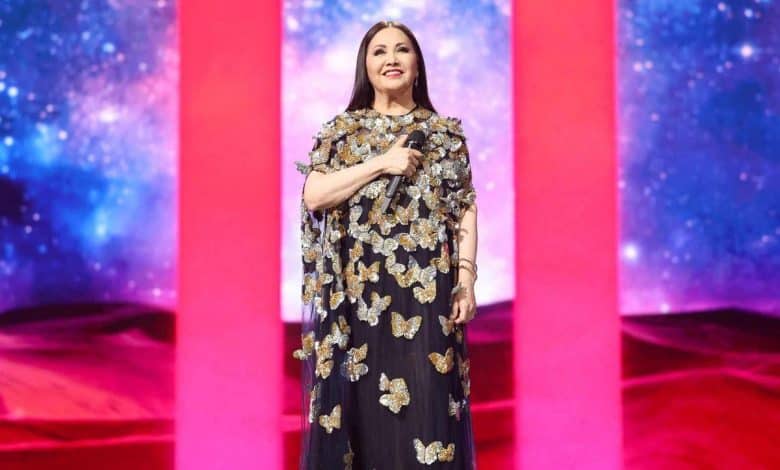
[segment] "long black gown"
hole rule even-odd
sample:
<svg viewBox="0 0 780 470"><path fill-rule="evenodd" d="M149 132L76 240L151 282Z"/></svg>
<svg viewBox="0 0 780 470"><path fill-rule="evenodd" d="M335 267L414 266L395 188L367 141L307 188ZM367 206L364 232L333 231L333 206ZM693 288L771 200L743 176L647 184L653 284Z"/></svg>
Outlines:
<svg viewBox="0 0 780 470"><path fill-rule="evenodd" d="M388 470L420 468L472 469L476 468L469 400L469 362L466 345L466 327L448 320L457 279L457 231L462 213L475 199L469 156L460 119L441 116L421 106L403 115L383 115L370 108L341 113L322 125L308 164L297 162L299 171L307 175L313 170L328 173L361 163L385 151L401 135L420 128L426 135L423 162L412 178L403 181L385 214L379 211L391 175L384 174L365 185L338 206L310 212L301 201L301 234L303 270L302 299L303 303L302 346L292 354L302 361L303 412L300 469L367 469Z"/></svg>

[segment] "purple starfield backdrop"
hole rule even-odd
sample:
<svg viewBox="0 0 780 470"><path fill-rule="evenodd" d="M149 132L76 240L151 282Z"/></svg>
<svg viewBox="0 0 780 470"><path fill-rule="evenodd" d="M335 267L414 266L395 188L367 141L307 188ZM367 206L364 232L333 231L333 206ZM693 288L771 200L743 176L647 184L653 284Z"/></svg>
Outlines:
<svg viewBox="0 0 780 470"><path fill-rule="evenodd" d="M0 310L54 302L128 300L172 306L175 300L174 284L176 216L176 189L177 57L175 5L164 0L140 2L125 0L42 1L0 0Z"/></svg>
<svg viewBox="0 0 780 470"><path fill-rule="evenodd" d="M759 0L722 2L693 0L657 1L622 0L618 2L619 143L621 162L618 185L621 203L621 305L624 313L664 313L716 307L739 306L780 315L780 95L780 6L775 2Z"/></svg>

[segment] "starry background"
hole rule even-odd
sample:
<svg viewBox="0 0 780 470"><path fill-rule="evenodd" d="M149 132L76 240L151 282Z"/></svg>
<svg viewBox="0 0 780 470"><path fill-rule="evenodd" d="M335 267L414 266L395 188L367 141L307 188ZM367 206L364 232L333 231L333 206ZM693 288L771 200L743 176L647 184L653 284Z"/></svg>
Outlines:
<svg viewBox="0 0 780 470"><path fill-rule="evenodd" d="M618 1L618 91L620 174L618 183L621 207L621 308L625 314L671 312L717 307L738 306L780 315L780 131L780 49L780 7L774 1L622 0Z"/></svg>
<svg viewBox="0 0 780 470"><path fill-rule="evenodd" d="M173 306L175 302L177 44L175 6L168 1L88 0L74 1L0 0L0 311L20 306L67 301L132 300ZM769 1L620 0L617 11L619 147L621 306L623 313L652 313L737 305L774 313L780 312L780 214L780 122L777 115L780 73L780 7ZM292 163L307 155L320 124L343 110L348 102L358 42L369 25L382 18L406 22L417 34L425 55L432 100L441 114L462 118L469 142L480 208L480 277L477 290L480 305L513 298L513 242L500 223L513 217L510 125L509 0L477 2L412 0L380 2L297 0L285 3L283 61L283 188L283 317L296 321L300 288L299 207L302 178Z"/></svg>
<svg viewBox="0 0 780 470"><path fill-rule="evenodd" d="M53 302L127 300L173 306L175 235L177 64L175 6L164 1L86 0L76 1L0 0L0 310Z"/></svg>
<svg viewBox="0 0 780 470"><path fill-rule="evenodd" d="M283 57L283 258L282 289L283 319L291 321L300 321L301 262L299 234L301 193L304 177L296 171L294 160L306 161L321 124L346 109L352 89L358 46L365 32L378 20L396 20L407 25L417 37L425 59L431 100L439 115L461 117L468 143L479 207L480 229L478 244L479 275L475 288L478 303L483 304L512 299L514 295L514 237L504 226L513 216L513 163L512 159L509 42L510 0L487 0L479 2L448 0L339 1L293 0L285 2Z"/></svg>

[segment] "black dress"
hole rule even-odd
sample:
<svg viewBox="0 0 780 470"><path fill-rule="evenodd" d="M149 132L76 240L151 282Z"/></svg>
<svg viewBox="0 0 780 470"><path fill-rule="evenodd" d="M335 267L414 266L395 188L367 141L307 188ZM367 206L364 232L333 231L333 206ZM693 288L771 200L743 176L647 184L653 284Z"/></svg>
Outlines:
<svg viewBox="0 0 780 470"><path fill-rule="evenodd" d="M303 260L303 300L302 346L292 354L303 362L303 428L300 469L367 469L388 470L419 468L471 469L476 468L469 400L469 362L466 345L466 326L450 322L451 301L457 281L457 244L455 235L461 214L475 199L468 152L460 119L440 116L420 106L404 115L383 115L369 108L341 113L323 125L307 164L296 162L300 171L307 175L313 170L328 173L361 163L387 150L396 138L419 128L426 134L425 157L412 178L403 181L385 214L380 210L391 175L384 174L365 185L340 205L319 211L308 211L301 200L301 236Z"/></svg>

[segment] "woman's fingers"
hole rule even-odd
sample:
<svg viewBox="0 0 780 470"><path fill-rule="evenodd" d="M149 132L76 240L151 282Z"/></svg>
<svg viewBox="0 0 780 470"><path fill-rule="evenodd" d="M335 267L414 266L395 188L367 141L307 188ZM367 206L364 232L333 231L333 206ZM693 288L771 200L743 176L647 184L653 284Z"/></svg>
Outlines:
<svg viewBox="0 0 780 470"><path fill-rule="evenodd" d="M456 297L452 303L452 307L449 319L454 320L458 318L459 308L459 303Z"/></svg>
<svg viewBox="0 0 780 470"><path fill-rule="evenodd" d="M459 313L456 319L456 323L466 323L474 318L475 309L470 305L470 301L467 299L462 299L456 303L460 304L458 308Z"/></svg>

